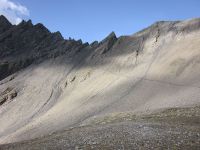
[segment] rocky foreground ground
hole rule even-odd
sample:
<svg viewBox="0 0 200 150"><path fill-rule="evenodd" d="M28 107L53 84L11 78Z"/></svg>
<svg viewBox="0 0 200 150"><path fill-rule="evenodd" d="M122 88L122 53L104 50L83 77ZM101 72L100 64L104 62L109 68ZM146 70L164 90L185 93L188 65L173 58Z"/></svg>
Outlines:
<svg viewBox="0 0 200 150"><path fill-rule="evenodd" d="M200 149L200 107L192 107L190 108L175 108L166 110L162 112L158 112L153 114L138 115L134 115L131 113L123 113L113 114L96 119L95 118L87 121L83 124L73 128L64 130L65 131L59 131L46 136L31 140L12 144L2 145L0 147L1 150L7 149L24 150L31 149L29 150L46 149L191 149Z"/></svg>

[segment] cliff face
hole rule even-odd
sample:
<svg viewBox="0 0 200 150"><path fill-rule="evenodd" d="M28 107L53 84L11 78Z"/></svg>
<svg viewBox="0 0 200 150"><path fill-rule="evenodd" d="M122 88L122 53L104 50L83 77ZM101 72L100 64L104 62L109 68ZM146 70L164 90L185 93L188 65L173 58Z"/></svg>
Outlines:
<svg viewBox="0 0 200 150"><path fill-rule="evenodd" d="M147 113L173 107L183 107L199 105L200 91L200 44L200 19L170 22L165 21L157 22L151 26L133 35L117 37L113 32L100 42L94 42L90 44L79 41L71 40L65 40L59 32L51 33L41 24L32 25L31 21L23 22L16 26L10 24L5 17L1 16L0 21L0 97L0 122L1 126L0 131L0 143L5 143L34 138L59 130L80 125L89 122L94 118L111 114L128 112L133 113Z"/></svg>

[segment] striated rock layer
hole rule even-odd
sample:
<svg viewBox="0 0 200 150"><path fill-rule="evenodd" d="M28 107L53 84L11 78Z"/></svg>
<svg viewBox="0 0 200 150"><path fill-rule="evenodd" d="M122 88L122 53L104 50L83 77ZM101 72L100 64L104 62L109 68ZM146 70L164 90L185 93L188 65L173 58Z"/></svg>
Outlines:
<svg viewBox="0 0 200 150"><path fill-rule="evenodd" d="M5 17L0 16L0 98L0 144L26 140L49 134L56 131L85 124L96 118L113 114L122 113L145 114L169 108L190 107L200 105L200 19L196 19L181 21L164 21L158 22L139 32L129 36L125 36L117 37L113 32L101 42L94 42L90 44L79 41L71 40L65 40L59 32L52 33L41 24L32 25L31 21L23 22L16 26L10 24Z"/></svg>

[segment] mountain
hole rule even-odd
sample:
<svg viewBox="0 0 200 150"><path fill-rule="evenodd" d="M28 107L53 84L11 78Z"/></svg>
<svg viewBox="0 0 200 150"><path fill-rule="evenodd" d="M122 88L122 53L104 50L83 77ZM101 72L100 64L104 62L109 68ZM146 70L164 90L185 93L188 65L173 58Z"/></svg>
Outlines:
<svg viewBox="0 0 200 150"><path fill-rule="evenodd" d="M132 35L117 37L113 31L101 42L96 41L90 44L84 43L80 40L64 39L59 32L51 33L44 25L40 24L33 25L30 21L23 21L18 25L12 25L4 16L0 16L0 126L0 144L17 142L22 142L13 146L5 145L4 149L27 149L26 146L41 149L47 146L57 148L72 148L88 146L113 148L118 148L118 146L137 146L148 148L148 141L152 147L159 146L159 143L150 138L160 139L163 146L170 148L184 146L188 147L187 142L194 143L188 146L192 147L198 146L200 113L199 109L200 99L200 18L182 21L160 21L143 30ZM106 143L100 139L111 140L114 137L113 142ZM36 139L30 142L24 143L22 141ZM119 142L120 140L123 144L113 144ZM175 129L173 125L177 125ZM115 137L119 137L119 141ZM124 141L120 138L124 137ZM135 140L139 142L134 143Z"/></svg>

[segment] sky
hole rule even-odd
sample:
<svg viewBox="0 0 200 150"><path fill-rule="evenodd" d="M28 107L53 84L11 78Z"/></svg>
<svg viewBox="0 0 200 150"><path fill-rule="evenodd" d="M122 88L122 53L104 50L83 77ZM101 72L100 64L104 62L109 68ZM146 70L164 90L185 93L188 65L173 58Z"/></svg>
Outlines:
<svg viewBox="0 0 200 150"><path fill-rule="evenodd" d="M200 0L0 0L0 15L2 14L6 16L13 24L18 24L22 19L26 20L31 19L34 24L38 23L42 23L52 32L60 31L64 38L68 38L81 39L85 42L91 42L96 40L100 41L106 37L110 32L114 31L117 36L126 35L130 35L148 26L157 21L166 20L181 20L200 17Z"/></svg>

